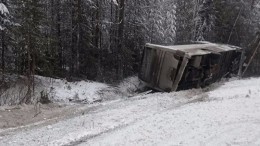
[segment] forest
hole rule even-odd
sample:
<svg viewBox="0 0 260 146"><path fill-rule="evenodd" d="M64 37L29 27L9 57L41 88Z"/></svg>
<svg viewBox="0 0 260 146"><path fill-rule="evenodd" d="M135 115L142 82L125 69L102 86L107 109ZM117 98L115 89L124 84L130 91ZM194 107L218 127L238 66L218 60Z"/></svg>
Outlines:
<svg viewBox="0 0 260 146"><path fill-rule="evenodd" d="M126 77L134 75L138 73L143 47L146 43L165 44L169 45L190 43L196 41L208 41L216 43L230 44L242 47L249 51L251 50L250 44L254 39L260 27L260 0L189 0L185 1L179 0L69 0L1 0L0 7L0 28L1 32L0 69L3 84L5 74L17 74L27 76L29 81L33 82L33 75L38 75L56 78L65 78L72 81L82 79L93 80L101 82L112 83L120 80ZM260 75L260 70L259 63L260 57L260 53L255 58L249 70L249 75Z"/></svg>
<svg viewBox="0 0 260 146"><path fill-rule="evenodd" d="M201 145L214 146L223 145L234 146L260 146L260 0L0 0L0 146L89 146L93 145L104 146L166 145L186 146ZM194 45L176 46L183 44L192 44Z"/></svg>

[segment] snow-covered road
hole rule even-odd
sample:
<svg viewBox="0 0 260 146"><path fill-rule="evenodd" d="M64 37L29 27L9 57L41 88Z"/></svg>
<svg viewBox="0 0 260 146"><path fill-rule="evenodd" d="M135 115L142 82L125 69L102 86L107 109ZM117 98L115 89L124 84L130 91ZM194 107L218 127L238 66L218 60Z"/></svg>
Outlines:
<svg viewBox="0 0 260 146"><path fill-rule="evenodd" d="M131 98L126 100L118 100L110 102L106 102L91 110L87 110L79 116L50 125L37 128L27 129L8 133L0 137L0 145L58 145L211 145L249 145L256 146L260 145L260 79L253 78L245 80L236 80L219 85L212 86L207 92L199 89L172 93L159 93L137 96Z"/></svg>

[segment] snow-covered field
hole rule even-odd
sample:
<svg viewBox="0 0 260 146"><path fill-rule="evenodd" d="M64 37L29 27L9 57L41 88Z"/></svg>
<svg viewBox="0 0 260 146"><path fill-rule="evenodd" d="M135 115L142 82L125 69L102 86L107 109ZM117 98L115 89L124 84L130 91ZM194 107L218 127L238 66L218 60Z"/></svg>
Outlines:
<svg viewBox="0 0 260 146"><path fill-rule="evenodd" d="M96 103L92 105L85 105L84 109L80 115L53 123L36 127L28 127L17 130L10 130L8 129L0 130L0 145L27 145L31 146L40 145L211 145L236 145L247 146L249 145L256 146L260 145L260 78L252 78L243 80L233 80L229 82L217 84L213 85L207 89L198 89L169 93L158 93L143 95L137 95L130 98L118 98L100 103Z"/></svg>

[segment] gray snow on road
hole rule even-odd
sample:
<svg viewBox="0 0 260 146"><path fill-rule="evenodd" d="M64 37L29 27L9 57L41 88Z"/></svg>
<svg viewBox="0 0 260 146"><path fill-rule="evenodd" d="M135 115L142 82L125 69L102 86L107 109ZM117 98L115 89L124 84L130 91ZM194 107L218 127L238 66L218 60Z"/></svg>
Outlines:
<svg viewBox="0 0 260 146"><path fill-rule="evenodd" d="M24 129L4 134L0 132L0 146L11 145L24 145L28 146L43 145L96 145L100 146L107 145L176 145L215 145L258 146L260 145L260 78L250 78L252 79L234 80L228 82L216 84L207 89L197 89L168 93L141 94L130 98L125 98L99 103L97 107L90 110L86 110L80 115L76 117L60 121L50 125Z"/></svg>

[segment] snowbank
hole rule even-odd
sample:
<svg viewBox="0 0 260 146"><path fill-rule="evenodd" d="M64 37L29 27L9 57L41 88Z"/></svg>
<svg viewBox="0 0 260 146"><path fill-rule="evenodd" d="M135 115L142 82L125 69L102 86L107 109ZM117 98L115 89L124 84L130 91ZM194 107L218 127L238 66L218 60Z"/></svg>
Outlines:
<svg viewBox="0 0 260 146"><path fill-rule="evenodd" d="M92 103L96 101L105 100L100 94L99 92L103 90L111 90L111 92L113 92L109 85L102 83L88 81L72 82L67 82L66 80L56 79L41 77L37 76L38 84L39 84L43 87L45 92L47 92L51 100L58 102L83 101L81 102Z"/></svg>
<svg viewBox="0 0 260 146"><path fill-rule="evenodd" d="M120 98L125 97L133 96L140 87L140 83L138 77L130 77L124 80L116 86L106 84L97 82L89 81L69 82L63 79L56 79L45 77L39 76L35 76L35 91L32 99L34 103L38 101L43 96L48 96L49 99L54 102L69 103L73 102L74 103L91 103L109 100L112 100ZM6 76L6 82L9 83L8 88L0 92L0 105L14 105L19 104L22 98L26 96L27 91L27 87L26 78L22 76Z"/></svg>
<svg viewBox="0 0 260 146"><path fill-rule="evenodd" d="M35 76L35 91L32 99L34 103L38 101L43 94L47 96L51 101L55 102L59 102L66 103L73 102L92 103L98 101L109 100L119 98L121 94L119 94L117 89L109 85L102 83L95 82L89 81L71 82L65 81L67 80L49 78L47 77ZM22 98L26 95L27 91L26 80L24 77L20 77L20 78L13 81L9 88L3 91L0 96L0 105L5 105L3 104L12 105L19 104Z"/></svg>

